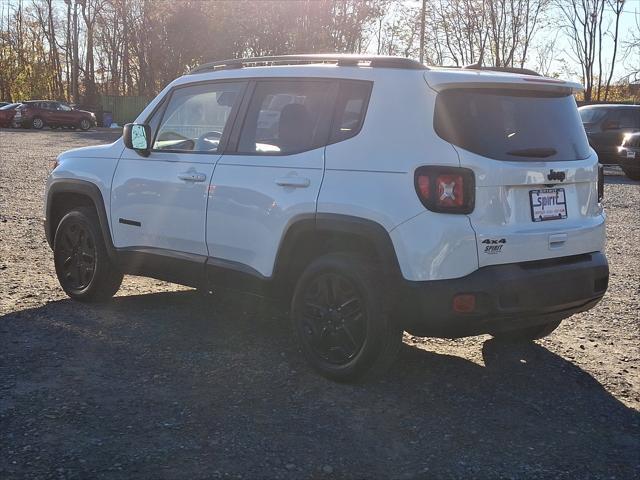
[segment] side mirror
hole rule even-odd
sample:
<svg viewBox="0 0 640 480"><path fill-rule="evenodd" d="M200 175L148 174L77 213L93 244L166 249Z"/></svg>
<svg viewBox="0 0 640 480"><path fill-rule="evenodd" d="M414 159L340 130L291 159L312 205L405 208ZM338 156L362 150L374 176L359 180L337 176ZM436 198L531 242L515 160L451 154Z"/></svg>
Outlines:
<svg viewBox="0 0 640 480"><path fill-rule="evenodd" d="M150 126L143 124L130 124L125 124L123 131L123 140L126 148L132 149L144 156L148 156L150 148L151 133Z"/></svg>

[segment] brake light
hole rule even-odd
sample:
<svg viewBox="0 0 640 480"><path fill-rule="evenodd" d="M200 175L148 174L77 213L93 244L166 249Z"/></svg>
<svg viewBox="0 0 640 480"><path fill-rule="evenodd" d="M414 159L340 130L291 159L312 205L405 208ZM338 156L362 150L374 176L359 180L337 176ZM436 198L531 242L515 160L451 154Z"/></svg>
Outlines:
<svg viewBox="0 0 640 480"><path fill-rule="evenodd" d="M597 191L598 199L599 204L603 201L604 195L604 170L603 166L599 164L598 167Z"/></svg>
<svg viewBox="0 0 640 480"><path fill-rule="evenodd" d="M475 178L472 170L466 168L450 167L424 166L418 168L415 173L415 187L419 198L426 208L435 212L465 214L473 211L475 200Z"/></svg>

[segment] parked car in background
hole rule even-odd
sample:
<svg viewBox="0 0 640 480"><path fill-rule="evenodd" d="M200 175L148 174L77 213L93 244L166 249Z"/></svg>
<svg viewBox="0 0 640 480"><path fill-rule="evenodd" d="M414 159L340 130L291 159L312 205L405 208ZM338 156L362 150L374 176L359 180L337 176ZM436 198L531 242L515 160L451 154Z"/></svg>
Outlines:
<svg viewBox="0 0 640 480"><path fill-rule="evenodd" d="M82 130L87 130L96 125L95 115L87 111L76 109L62 102L43 100L23 102L21 106L17 108L13 121L16 126L27 128L41 129L46 126L53 128L63 127L78 128Z"/></svg>
<svg viewBox="0 0 640 480"><path fill-rule="evenodd" d="M591 146L597 153L601 164L618 163L618 148L627 134L640 131L640 105L594 105L584 106L579 108L580 115Z"/></svg>
<svg viewBox="0 0 640 480"><path fill-rule="evenodd" d="M8 103L0 107L0 127L7 127L11 126L12 121L14 117L17 107L20 106L20 103ZM0 103L5 103L4 101Z"/></svg>
<svg viewBox="0 0 640 480"><path fill-rule="evenodd" d="M0 108L1 108L10 104L12 102L0 102Z"/></svg>
<svg viewBox="0 0 640 480"><path fill-rule="evenodd" d="M627 176L632 179L640 181L640 132L625 136L621 146L618 149L618 162Z"/></svg>

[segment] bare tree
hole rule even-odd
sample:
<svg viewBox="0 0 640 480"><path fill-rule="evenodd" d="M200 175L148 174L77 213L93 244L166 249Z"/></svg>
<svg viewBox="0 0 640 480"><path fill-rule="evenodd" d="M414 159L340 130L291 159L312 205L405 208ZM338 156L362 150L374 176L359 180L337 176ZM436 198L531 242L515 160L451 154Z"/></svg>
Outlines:
<svg viewBox="0 0 640 480"><path fill-rule="evenodd" d="M590 101L594 98L601 99L603 78L608 78L605 86L604 99L608 98L611 82L613 75L618 48L619 36L619 20L624 7L625 0L557 0L557 6L563 15L562 29L571 46L571 51L580 67L585 89L584 97L586 101ZM612 15L615 23L615 29L613 35L607 34ZM604 56L610 45L613 50L613 58L607 61Z"/></svg>

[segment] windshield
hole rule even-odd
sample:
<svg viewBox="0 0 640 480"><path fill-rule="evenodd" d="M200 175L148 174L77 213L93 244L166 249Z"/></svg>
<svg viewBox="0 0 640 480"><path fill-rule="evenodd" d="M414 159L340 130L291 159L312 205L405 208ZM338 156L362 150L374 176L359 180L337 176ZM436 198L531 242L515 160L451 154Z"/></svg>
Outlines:
<svg viewBox="0 0 640 480"><path fill-rule="evenodd" d="M606 113L606 110L601 108L580 108L579 111L581 119L583 123L593 123L598 121L604 117Z"/></svg>
<svg viewBox="0 0 640 480"><path fill-rule="evenodd" d="M16 107L19 104L13 103L6 105L2 107L0 107L0 110L10 110Z"/></svg>
<svg viewBox="0 0 640 480"><path fill-rule="evenodd" d="M526 92L485 89L451 89L438 94L436 104L434 126L439 136L450 143L480 155L499 160L522 161L554 161L583 159L589 157L589 146L573 96Z"/></svg>

